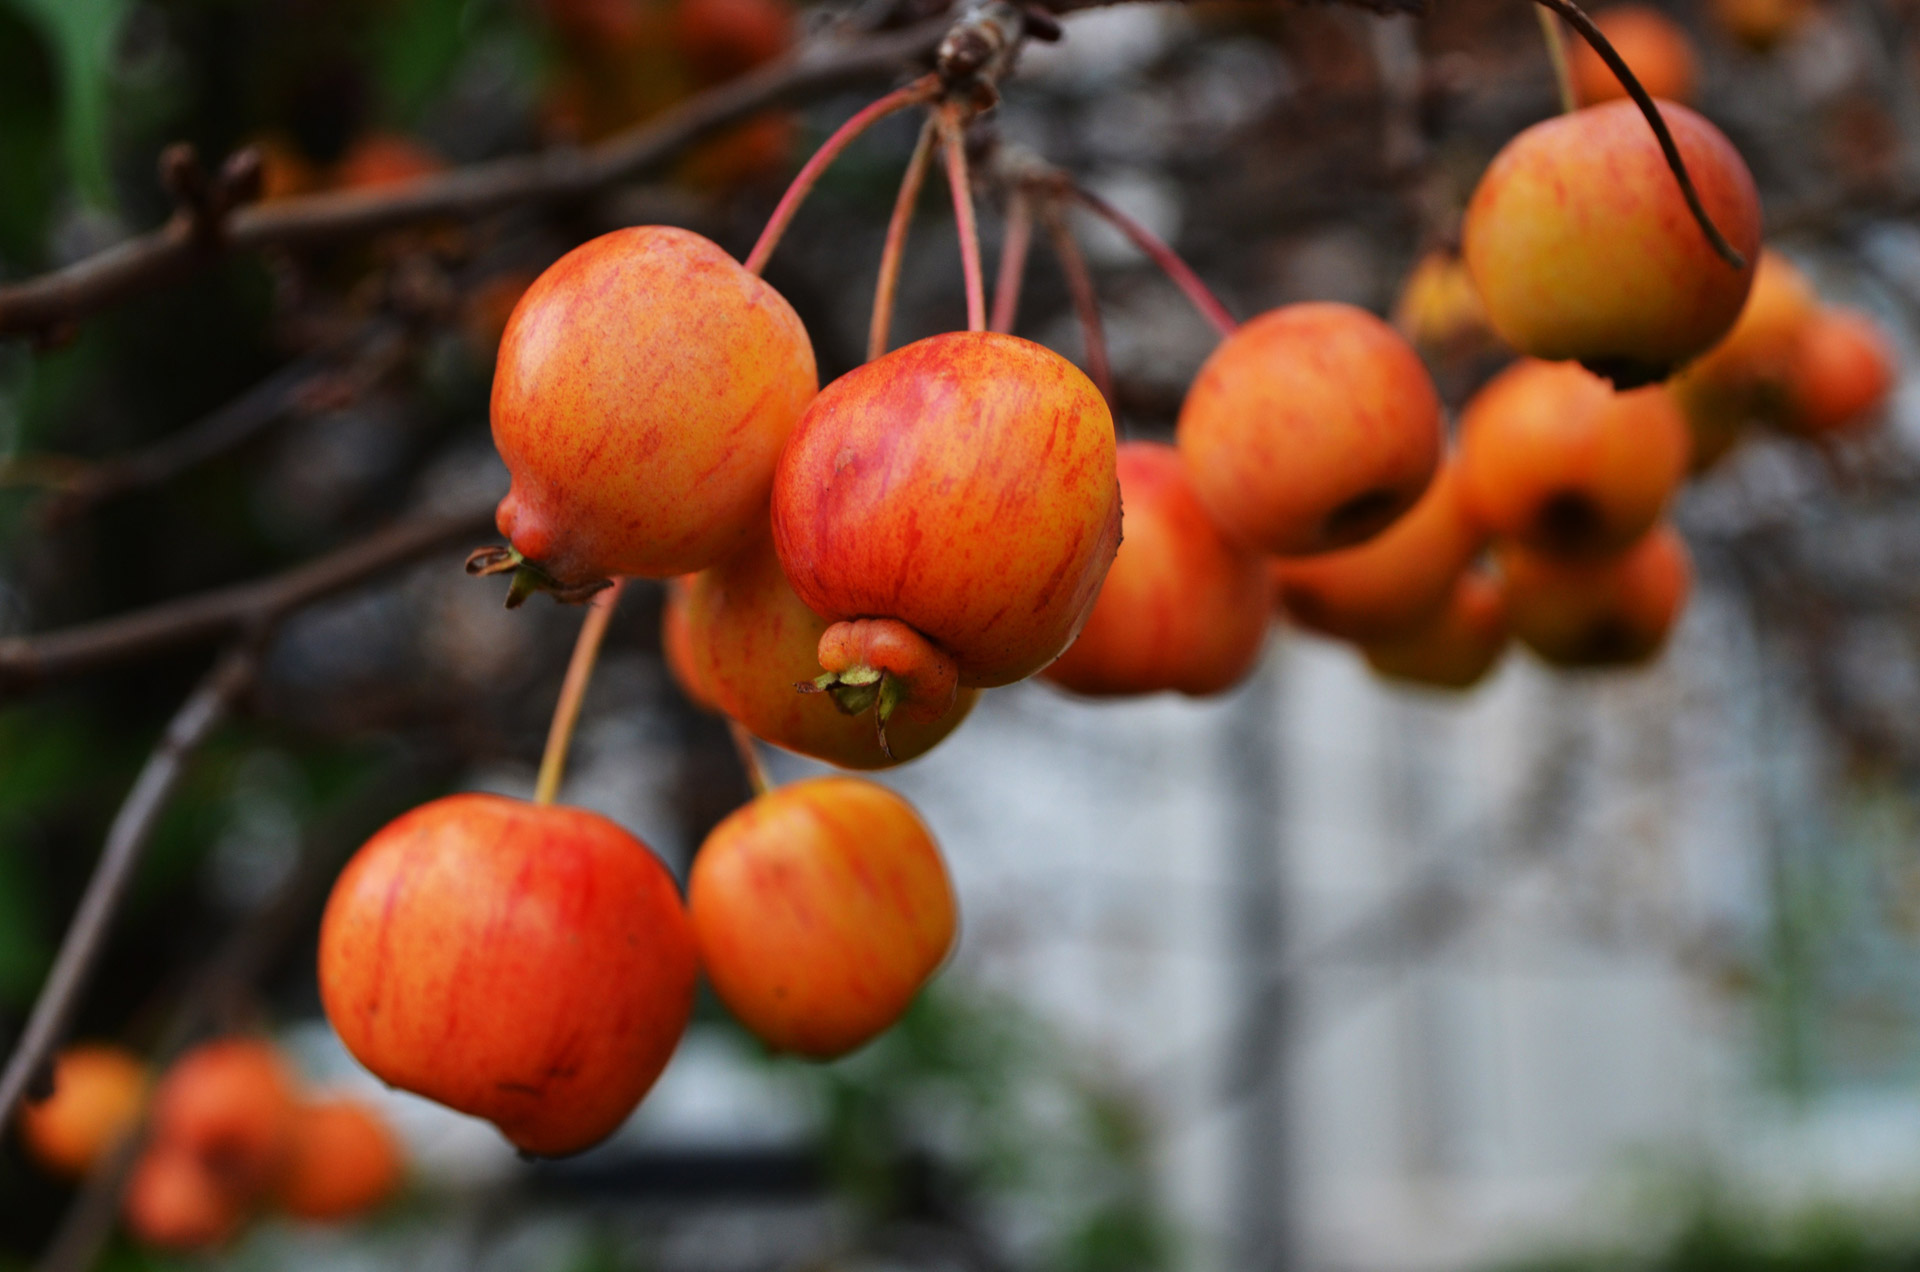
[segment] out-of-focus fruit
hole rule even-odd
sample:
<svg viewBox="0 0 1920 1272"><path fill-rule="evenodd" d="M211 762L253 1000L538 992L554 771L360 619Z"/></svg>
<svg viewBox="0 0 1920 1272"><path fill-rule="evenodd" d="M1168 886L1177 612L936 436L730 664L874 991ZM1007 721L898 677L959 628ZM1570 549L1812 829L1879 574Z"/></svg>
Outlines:
<svg viewBox="0 0 1920 1272"><path fill-rule="evenodd" d="M1451 597L1440 611L1418 627L1392 638L1363 646L1368 664L1380 675L1403 682L1456 690L1469 688L1481 681L1498 664L1509 640L1505 598L1498 582L1471 570L1458 578Z"/></svg>
<svg viewBox="0 0 1920 1272"><path fill-rule="evenodd" d="M792 5L785 0L679 0L673 28L673 46L702 83L715 83L729 79L783 55L793 44L796 23Z"/></svg>
<svg viewBox="0 0 1920 1272"><path fill-rule="evenodd" d="M825 778L791 784L757 798L716 826L696 855L689 880L689 908L703 966L719 997L744 1025L772 1048L821 1059L840 1056L862 1045L896 1021L951 949L957 923L954 897L939 850L910 805L883 787L854 778Z"/></svg>
<svg viewBox="0 0 1920 1272"><path fill-rule="evenodd" d="M1699 75L1698 61L1691 38L1679 24L1655 8L1644 4L1623 4L1595 12L1592 19L1651 96L1689 104L1695 96ZM1594 50L1577 37L1569 43L1569 66L1577 100L1584 106L1627 97L1626 88Z"/></svg>
<svg viewBox="0 0 1920 1272"><path fill-rule="evenodd" d="M1716 22L1731 39L1755 52L1766 53L1802 27L1813 8L1811 0L1710 0L1709 10Z"/></svg>
<svg viewBox="0 0 1920 1272"><path fill-rule="evenodd" d="M1456 591L1456 581L1485 544L1487 535L1468 515L1463 505L1457 466L1444 465L1418 503L1373 539L1357 546L1315 556L1273 559L1271 569L1283 610L1302 626L1338 637L1365 642L1385 639L1430 621Z"/></svg>
<svg viewBox="0 0 1920 1272"><path fill-rule="evenodd" d="M1225 541L1197 501L1177 450L1161 443L1136 441L1118 447L1117 470L1125 513L1123 541L1090 616L1075 642L1041 674L1068 690L1091 695L1144 694L1168 689L1198 696L1220 692L1241 681L1257 663L1268 624L1270 590L1261 556Z"/></svg>
<svg viewBox="0 0 1920 1272"><path fill-rule="evenodd" d="M70 1180L84 1177L97 1161L136 1128L145 1104L149 1082L147 1069L139 1058L120 1047L85 1043L64 1049L54 1060L52 1093L46 1099L24 1104L19 1117L23 1141L32 1158L51 1173Z"/></svg>
<svg viewBox="0 0 1920 1272"><path fill-rule="evenodd" d="M515 309L503 336L492 394L492 436L514 479L496 520L519 554L565 585L619 575L665 577L704 568L748 546L762 530L775 463L817 384L812 348L798 317L780 295L708 240L681 229L653 226L614 231L571 251L532 283Z"/></svg>
<svg viewBox="0 0 1920 1272"><path fill-rule="evenodd" d="M1662 524L1618 557L1570 563L1509 543L1498 550L1512 633L1546 661L1562 667L1606 667L1643 663L1658 653L1683 608L1691 583L1691 562L1683 540L1670 526Z"/></svg>
<svg viewBox="0 0 1920 1272"><path fill-rule="evenodd" d="M246 1206L226 1190L202 1160L187 1148L161 1143L143 1153L130 1178L122 1204L122 1214L129 1232L141 1245L181 1252L217 1248L232 1238L246 1215Z"/></svg>
<svg viewBox="0 0 1920 1272"><path fill-rule="evenodd" d="M962 686L989 687L1023 679L1055 659L1084 623L1121 537L1112 416L1097 389L1072 363L1039 345L1004 334L955 332L915 342L854 370L826 387L807 410L781 460L772 503L775 544L786 575L803 603L833 624L875 619L900 624L955 662Z"/></svg>
<svg viewBox="0 0 1920 1272"><path fill-rule="evenodd" d="M445 170L445 161L417 141L402 135L372 132L358 139L339 160L332 172L333 185L347 189L378 189L407 183Z"/></svg>
<svg viewBox="0 0 1920 1272"><path fill-rule="evenodd" d="M389 1127L373 1108L354 1098L338 1098L311 1102L297 1109L288 1161L276 1197L282 1209L300 1219L330 1221L351 1218L373 1209L393 1196L401 1185L404 1169L400 1148Z"/></svg>
<svg viewBox="0 0 1920 1272"><path fill-rule="evenodd" d="M1244 324L1212 353L1189 390L1178 423L1178 444L1196 494L1213 520L1229 538L1258 551L1287 555L1324 551L1363 541L1391 523L1423 493L1439 461L1443 438L1437 393L1419 356L1393 328L1365 311L1345 304L1309 303L1275 309Z"/></svg>
<svg viewBox="0 0 1920 1272"><path fill-rule="evenodd" d="M1489 531L1559 555L1601 555L1619 551L1640 538L1655 523L1687 471L1689 437L1684 418L1663 386L1616 392L1604 381L1574 364L1524 360L1513 365L1483 387L1463 411L1458 462L1465 506L1470 516Z"/></svg>
<svg viewBox="0 0 1920 1272"><path fill-rule="evenodd" d="M323 916L319 950L320 993L330 1021L352 1054L384 1081L493 1122L524 1152L549 1156L582 1151L614 1131L652 1085L683 1034L692 1008L695 967L692 937L672 878L646 845L607 819L583 810L466 793L435 800L400 817L367 841L341 874Z"/></svg>
<svg viewBox="0 0 1920 1272"><path fill-rule="evenodd" d="M1692 466L1696 472L1706 469L1737 442L1752 422L1780 423L1785 412L1788 369L1801 333L1818 306L1812 288L1794 264L1771 249L1764 249L1758 262L1754 283L1738 320L1726 338L1672 379L1668 388L1685 415L1693 441Z"/></svg>
<svg viewBox="0 0 1920 1272"><path fill-rule="evenodd" d="M153 1143L193 1156L222 1190L242 1204L264 1194L274 1183L285 1162L293 1122L295 1081L277 1049L264 1038L230 1037L207 1042L182 1055L164 1074L153 1094L150 1134Z"/></svg>
<svg viewBox="0 0 1920 1272"><path fill-rule="evenodd" d="M1514 349L1547 360L1576 359L1625 388L1652 382L1714 345L1730 330L1746 300L1760 243L1760 205L1752 177L1735 148L1713 125L1683 106L1663 102L1659 107L1713 222L1748 263L1738 271L1717 255L1689 210L1647 122L1632 102L1617 100L1538 123L1511 140L1491 163L1469 204L1463 228L1464 255L1493 327Z"/></svg>
<svg viewBox="0 0 1920 1272"><path fill-rule="evenodd" d="M1407 276L1393 310L1393 324L1421 351L1444 357L1458 357L1490 349L1498 343L1463 259L1454 250L1434 249L1421 258Z"/></svg>
<svg viewBox="0 0 1920 1272"><path fill-rule="evenodd" d="M1790 431L1809 438L1828 438L1857 432L1874 424L1895 383L1897 364L1891 343L1877 323L1863 312L1839 307L1827 307L1816 312L1804 326L1787 364L1786 385L1788 404L1781 423Z"/></svg>

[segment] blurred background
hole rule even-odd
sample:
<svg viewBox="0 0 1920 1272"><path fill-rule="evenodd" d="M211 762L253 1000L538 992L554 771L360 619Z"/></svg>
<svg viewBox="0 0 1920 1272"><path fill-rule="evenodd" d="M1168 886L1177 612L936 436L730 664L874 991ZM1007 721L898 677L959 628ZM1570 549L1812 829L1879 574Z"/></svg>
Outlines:
<svg viewBox="0 0 1920 1272"><path fill-rule="evenodd" d="M1637 671L1561 673L1515 650L1480 688L1457 694L1387 686L1350 649L1277 625L1258 676L1221 699L1085 703L1033 682L993 692L944 747L882 778L915 801L945 848L964 916L958 955L900 1028L827 1067L767 1056L708 998L663 1082L614 1141L565 1163L521 1163L490 1127L383 1088L347 1057L320 1015L312 953L324 888L355 845L406 807L456 788L527 794L580 611L537 599L515 613L459 566L487 529L296 611L278 627L245 705L196 756L159 827L74 1032L149 1050L217 1029L269 1029L312 1082L376 1099L408 1146L403 1197L356 1226L258 1222L227 1250L183 1265L315 1269L1122 1269L1895 1268L1920 1259L1920 396L1904 382L1878 431L1836 447L1756 435L1690 485L1676 512L1698 567L1694 596L1664 656ZM0 343L0 634L39 633L278 573L414 515L484 511L506 486L486 431L493 344L525 283L574 243L625 223L684 224L743 255L803 155L889 82L883 77L747 121L638 179L565 201L237 254L80 321ZM0 0L0 282L81 260L169 217L155 157L184 139L207 161L257 145L268 198L397 184L443 168L610 137L775 57L845 11L659 0ZM1032 47L975 141L1037 151L1176 244L1239 316L1305 298L1390 310L1415 260L1449 241L1478 172L1508 136L1557 109L1539 24L1522 0L1449 0L1419 19L1337 7L1212 0L1073 13L1061 44ZM1695 42L1702 110L1734 139L1760 181L1773 243L1831 298L1873 313L1912 365L1920 292L1920 10L1902 0L1664 5ZM37 684L0 684L0 1037L24 1021L124 791L214 651L188 643ZM661 663L657 586L629 587L589 697L564 798L618 819L681 872L707 830L748 795L722 723L687 704ZM917 126L896 117L851 148L803 211L767 273L806 320L826 380L859 362L886 218ZM1126 435L1164 438L1214 334L1166 280L1105 226L1074 223L1095 272ZM952 214L935 180L908 248L895 341L965 325ZM0 1146L0 1267L34 1267L74 1199L9 1141ZM1057 262L1036 247L1017 331L1082 359L1085 345ZM1501 364L1497 353L1430 350L1451 408ZM111 1267L182 1266L115 1237ZM854 18L884 28L916 15L883 3ZM991 264L1001 225L990 185L982 201ZM776 778L818 767L781 754Z"/></svg>

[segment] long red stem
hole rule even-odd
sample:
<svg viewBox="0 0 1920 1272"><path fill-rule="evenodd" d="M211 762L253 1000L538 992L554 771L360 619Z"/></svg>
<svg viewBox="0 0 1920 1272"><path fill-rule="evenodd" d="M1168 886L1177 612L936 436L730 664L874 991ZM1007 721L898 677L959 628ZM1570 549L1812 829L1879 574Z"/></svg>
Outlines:
<svg viewBox="0 0 1920 1272"><path fill-rule="evenodd" d="M924 125L904 174L886 234L871 320L867 357L869 361L877 359L887 351L899 275L910 224L921 193L931 157L936 128L936 121L930 117Z"/></svg>
<svg viewBox="0 0 1920 1272"><path fill-rule="evenodd" d="M558 795L573 734L604 636L626 580L616 578L611 585L594 595L568 665L550 729L536 783L535 803L552 804Z"/></svg>
<svg viewBox="0 0 1920 1272"><path fill-rule="evenodd" d="M1079 186L1073 186L1070 191L1080 203L1115 227L1158 266L1183 292L1204 317L1224 336L1231 335L1239 324L1222 303L1185 262L1165 243L1144 226L1097 195Z"/></svg>
<svg viewBox="0 0 1920 1272"><path fill-rule="evenodd" d="M1053 249L1060 263L1082 329L1088 374L1111 408L1115 400L1110 361L1097 299L1091 275L1070 229L1056 202L1050 199L1042 205L1042 216Z"/></svg>
<svg viewBox="0 0 1920 1272"><path fill-rule="evenodd" d="M794 216L822 174L847 146L876 122L903 109L931 100L940 88L939 77L929 74L879 99L855 114L830 136L800 170L776 207L744 264L748 272L761 273Z"/></svg>
<svg viewBox="0 0 1920 1272"><path fill-rule="evenodd" d="M1010 195L1004 237L998 266L989 330L1009 334L1015 325L1033 229L1032 198L1024 188L1016 186Z"/></svg>
<svg viewBox="0 0 1920 1272"><path fill-rule="evenodd" d="M954 201L966 292L969 331L979 332L987 330L985 296L980 247L961 125L957 108L948 104L939 114L947 174Z"/></svg>

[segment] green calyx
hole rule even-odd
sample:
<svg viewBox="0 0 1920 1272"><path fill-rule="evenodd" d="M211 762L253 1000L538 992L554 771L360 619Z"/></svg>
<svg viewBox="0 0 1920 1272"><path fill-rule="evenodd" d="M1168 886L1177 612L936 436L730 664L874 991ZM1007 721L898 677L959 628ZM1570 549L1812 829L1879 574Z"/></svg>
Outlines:
<svg viewBox="0 0 1920 1272"><path fill-rule="evenodd" d="M887 724L905 696L899 677L873 667L860 665L841 672L826 672L811 681L798 683L795 688L804 693L825 692L831 697L837 709L848 716L858 716L872 709L875 717L877 742L888 759L894 759L887 737Z"/></svg>
<svg viewBox="0 0 1920 1272"><path fill-rule="evenodd" d="M544 592L554 597L556 601L572 604L583 603L612 584L610 579L595 579L576 584L564 584L538 565L528 560L509 544L478 549L470 554L465 564L466 573L477 578L507 573L511 576L505 603L508 609L517 608L534 594Z"/></svg>

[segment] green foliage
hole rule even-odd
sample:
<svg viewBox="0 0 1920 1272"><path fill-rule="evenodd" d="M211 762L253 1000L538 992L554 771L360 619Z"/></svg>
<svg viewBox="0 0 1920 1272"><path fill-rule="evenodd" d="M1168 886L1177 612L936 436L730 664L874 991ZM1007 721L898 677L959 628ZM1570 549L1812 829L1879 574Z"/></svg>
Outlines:
<svg viewBox="0 0 1920 1272"><path fill-rule="evenodd" d="M389 113L397 123L412 124L442 88L470 44L471 31L483 6L482 0L405 0L389 6L383 22L373 31L372 42L378 77Z"/></svg>
<svg viewBox="0 0 1920 1272"><path fill-rule="evenodd" d="M0 0L39 30L52 51L58 67L63 140L66 160L74 186L87 201L99 207L113 203L109 173L110 105L112 95L114 56L122 25L131 7L130 0Z"/></svg>

